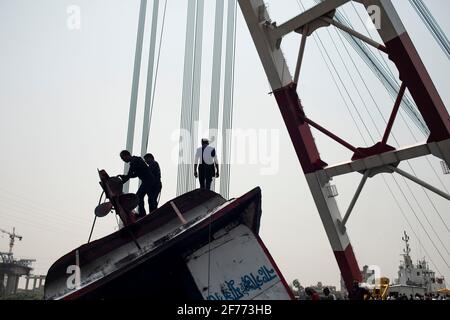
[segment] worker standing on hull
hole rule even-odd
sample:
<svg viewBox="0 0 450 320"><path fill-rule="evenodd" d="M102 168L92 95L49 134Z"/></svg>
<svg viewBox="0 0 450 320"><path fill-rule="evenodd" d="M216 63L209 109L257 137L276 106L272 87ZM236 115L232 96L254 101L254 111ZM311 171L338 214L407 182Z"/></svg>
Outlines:
<svg viewBox="0 0 450 320"><path fill-rule="evenodd" d="M219 178L219 168L216 151L213 147L209 146L209 139L202 139L202 146L197 149L195 157L194 172L194 176L199 179L200 187L202 189L210 190L213 177Z"/></svg>
<svg viewBox="0 0 450 320"><path fill-rule="evenodd" d="M144 198L146 194L150 200L152 193L152 187L155 181L154 177L145 161L140 157L132 156L129 151L125 150L120 153L121 159L130 166L127 174L120 176L124 184L132 178L138 178L141 180L141 184L136 194L139 200L139 206L138 204L139 211L138 218L142 218L146 216L146 212L144 202Z"/></svg>
<svg viewBox="0 0 450 320"><path fill-rule="evenodd" d="M152 174L155 179L154 183L153 183L148 201L149 201L149 209L150 213L154 211L158 208L159 197L162 189L161 174L160 166L159 165L157 161L156 162L153 155L149 153L144 156L144 159L148 166Z"/></svg>

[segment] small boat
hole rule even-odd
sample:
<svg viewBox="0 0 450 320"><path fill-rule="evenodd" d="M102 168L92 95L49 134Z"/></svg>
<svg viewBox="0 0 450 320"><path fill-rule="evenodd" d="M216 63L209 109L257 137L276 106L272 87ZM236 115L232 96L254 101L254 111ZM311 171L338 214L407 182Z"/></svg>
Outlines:
<svg viewBox="0 0 450 320"><path fill-rule="evenodd" d="M227 201L218 194L207 190L195 190L172 200L145 217L136 221L133 211L137 200L131 195L125 195L117 178L110 178L105 171L99 171L101 183L109 202L96 207L96 215L102 216L112 209L122 218L123 228L103 238L84 245L63 256L52 265L48 272L45 285L45 299L64 300L137 299L135 298L194 300L283 300L294 299L291 291L275 262L259 236L261 213L261 191L259 187L238 198Z"/></svg>

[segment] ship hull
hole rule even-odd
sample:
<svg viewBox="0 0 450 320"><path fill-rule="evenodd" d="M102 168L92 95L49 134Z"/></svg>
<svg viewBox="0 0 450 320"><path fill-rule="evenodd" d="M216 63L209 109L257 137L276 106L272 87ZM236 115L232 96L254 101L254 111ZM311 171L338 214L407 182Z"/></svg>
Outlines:
<svg viewBox="0 0 450 320"><path fill-rule="evenodd" d="M289 299L293 298L285 280L259 236L259 225L261 217L261 192L258 188L235 200L227 201L217 194L209 191L196 190L173 200L163 206L154 213L104 238L77 248L54 263L48 272L45 290L45 299L86 299L90 300L107 299L134 299L139 298L189 300L238 300Z"/></svg>

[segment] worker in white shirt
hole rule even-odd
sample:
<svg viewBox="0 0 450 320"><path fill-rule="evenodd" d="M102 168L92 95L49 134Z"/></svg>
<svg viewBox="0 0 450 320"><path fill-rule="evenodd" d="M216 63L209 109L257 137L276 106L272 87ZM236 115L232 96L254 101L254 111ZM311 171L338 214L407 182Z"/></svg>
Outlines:
<svg viewBox="0 0 450 320"><path fill-rule="evenodd" d="M195 157L194 170L194 176L199 179L200 187L202 189L210 190L213 177L219 178L219 166L216 152L215 148L211 147L208 139L205 138L201 140L202 146L197 149Z"/></svg>

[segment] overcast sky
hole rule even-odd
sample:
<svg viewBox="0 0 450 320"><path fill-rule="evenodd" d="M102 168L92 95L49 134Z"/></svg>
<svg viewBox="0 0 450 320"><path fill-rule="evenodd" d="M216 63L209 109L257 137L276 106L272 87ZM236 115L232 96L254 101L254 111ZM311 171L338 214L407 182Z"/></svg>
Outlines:
<svg viewBox="0 0 450 320"><path fill-rule="evenodd" d="M139 5L139 0L0 0L0 147L3 151L0 169L0 228L10 230L14 227L24 240L15 244L16 257L36 258L35 274L44 274L56 259L87 241L100 191L97 168L104 168L111 174L119 174L124 166L117 154L125 147ZM305 286L319 282L339 285L339 271L320 219L275 101L268 93L270 89L242 14L238 10L233 128L277 132L279 145L269 146L271 164L278 164L278 169L271 175L262 174L268 163L233 164L231 171L231 197L238 197L258 185L263 189L261 236L289 282L296 278ZM369 181L348 223L348 232L360 265L379 265L383 275L394 280L403 247L401 239L404 230L410 232L413 260L424 257L426 251L442 274L450 281L450 271L421 227L409 203L446 261L450 261L449 249L450 235L433 206L437 209L446 224L450 226L450 203L429 192L431 203L421 188L398 179L406 199L389 176L385 178L399 202L400 210L380 175ZM160 163L163 177L162 204L176 195L177 164L171 160L176 145L172 135L179 128L182 89L187 1L168 0L166 28L163 41L149 149ZM364 145L314 42L309 40L298 92L309 116L360 147ZM449 83L450 63L407 1L395 0L395 4L447 107L450 103ZM352 86L329 35L333 36L341 53L345 52L336 32L332 29L318 32L374 137L379 140L375 125L383 132L383 123L350 61L346 60L374 120L374 125ZM204 127L208 126L215 0L206 0L201 103L201 117ZM450 189L450 176L442 173L439 160L431 158L411 161L417 174L438 187ZM392 99L353 51L354 60L387 118L392 107ZM352 156L347 151L316 132L315 137L324 160L330 164L347 160ZM345 211L362 176L357 173L334 180L339 192L338 201L341 211ZM301 12L296 0L267 1L273 20L282 22ZM412 130L413 136L400 117L393 132L402 145L422 142L426 139L403 113ZM144 48L135 150L139 150L148 52L149 32L147 32ZM426 0L427 4L447 34L450 29L450 2L446 0ZM282 44L292 71L297 54L299 37L291 34ZM97 239L114 231L117 222L112 215L98 221L94 234ZM77 5L81 10L81 27L78 31L67 28L67 7ZM365 32L350 4L345 9L359 31ZM8 237L0 234L0 251L8 251ZM418 236L416 239L402 216L402 210ZM260 139L257 150L264 153L266 140ZM148 20L152 4L149 0ZM411 171L405 163L402 168ZM313 2L304 0L305 6Z"/></svg>

